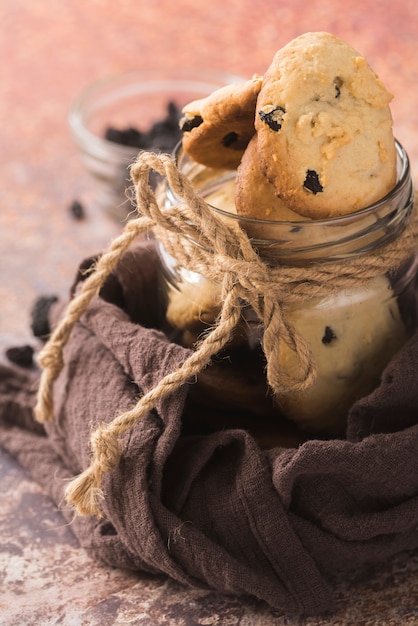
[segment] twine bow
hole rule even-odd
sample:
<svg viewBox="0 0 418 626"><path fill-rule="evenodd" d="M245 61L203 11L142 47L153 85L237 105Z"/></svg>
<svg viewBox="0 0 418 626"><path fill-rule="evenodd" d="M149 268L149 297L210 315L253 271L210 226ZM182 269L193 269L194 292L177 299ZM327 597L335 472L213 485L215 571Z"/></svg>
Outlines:
<svg viewBox="0 0 418 626"><path fill-rule="evenodd" d="M300 391L310 386L316 378L316 365L307 342L296 331L287 318L286 309L289 304L330 294L330 278L334 289L349 288L383 273L382 264L391 267L397 266L410 255L416 244L417 227L408 231L401 246L391 247L382 255L350 260L348 265L325 264L308 270L285 266L270 267L259 256L245 232L238 227L232 229L197 195L188 179L179 170L170 156L143 152L131 167L131 176L136 188L138 217L127 222L123 232L100 258L93 271L83 283L79 293L68 305L65 314L38 357L42 370L35 413L37 420L43 422L53 420L53 384L63 367L63 349L69 338L72 329L127 249L138 236L151 230L180 264L217 282L220 288L222 306L217 322L179 369L166 375L157 386L145 394L132 409L118 416L108 424L102 424L91 436L92 461L89 467L67 485L65 497L79 515L100 514L103 475L116 467L121 457L120 438L163 398L200 373L230 340L241 317L241 308L244 302L254 310L264 329L262 341L267 363L267 379L273 393ZM151 169L162 175L179 201L177 206L161 207L148 181ZM293 377L283 369L281 355L284 344L295 354L298 370Z"/></svg>

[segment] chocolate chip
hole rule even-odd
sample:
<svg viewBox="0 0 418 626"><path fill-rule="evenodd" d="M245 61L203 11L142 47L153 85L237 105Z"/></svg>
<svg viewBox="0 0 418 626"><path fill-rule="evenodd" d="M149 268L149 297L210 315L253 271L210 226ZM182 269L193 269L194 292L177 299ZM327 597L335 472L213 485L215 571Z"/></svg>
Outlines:
<svg viewBox="0 0 418 626"><path fill-rule="evenodd" d="M40 339L47 339L50 334L51 330L48 317L49 311L52 305L58 300L57 296L39 296L33 306L31 312L31 328L34 336Z"/></svg>
<svg viewBox="0 0 418 626"><path fill-rule="evenodd" d="M335 98L339 98L341 94L341 89L343 82L341 78L340 77L336 77L333 82L334 82L335 89L336 93Z"/></svg>
<svg viewBox="0 0 418 626"><path fill-rule="evenodd" d="M262 122L268 125L270 129L277 132L281 129L282 125L283 117L285 113L285 109L280 106L268 105L259 111L259 116Z"/></svg>
<svg viewBox="0 0 418 626"><path fill-rule="evenodd" d="M319 177L316 171L308 169L306 172L306 177L303 185L305 189L311 192L316 195L318 193L323 191L323 186L320 184Z"/></svg>
<svg viewBox="0 0 418 626"><path fill-rule="evenodd" d="M164 118L160 119L155 122L146 130L141 130L135 127L117 128L109 125L105 131L104 135L106 140L116 143L141 150L149 150L170 152L181 138L181 131L179 127L180 115L180 110L174 102L170 101L167 105L167 112Z"/></svg>
<svg viewBox="0 0 418 626"><path fill-rule="evenodd" d="M124 136L123 131L120 130L112 126L108 126L105 130L104 137L107 140L115 143L119 143L123 144L124 142Z"/></svg>
<svg viewBox="0 0 418 626"><path fill-rule="evenodd" d="M70 208L70 212L74 218L79 220L84 218L85 214L84 208L81 202L77 200L75 200L71 203Z"/></svg>
<svg viewBox="0 0 418 626"><path fill-rule="evenodd" d="M333 340L337 339L337 338L334 332L330 326L326 326L325 328L324 335L322 339L322 344L326 345L330 344Z"/></svg>
<svg viewBox="0 0 418 626"><path fill-rule="evenodd" d="M190 117L183 117L180 121L180 130L183 132L189 132L194 128L198 127L199 126L203 123L203 119L201 116L197 115L196 116Z"/></svg>
<svg viewBox="0 0 418 626"><path fill-rule="evenodd" d="M137 148L145 147L144 142L144 137L142 133L137 129L133 127L128 127L123 129L119 129L112 126L107 126L105 133L105 139L112 142L131 147L139 147Z"/></svg>
<svg viewBox="0 0 418 626"><path fill-rule="evenodd" d="M180 112L174 102L169 102L167 109L167 114L165 118L154 122L154 123L146 134L143 133L143 138L145 137L149 148L153 150L171 152L174 147L181 138L181 131L179 127L180 116Z"/></svg>
<svg viewBox="0 0 418 626"><path fill-rule="evenodd" d="M9 360L10 361L22 367L31 367L33 364L33 359L34 349L29 345L23 345L25 346L13 347L6 350L6 355Z"/></svg>
<svg viewBox="0 0 418 626"><path fill-rule="evenodd" d="M234 148L234 144L237 144L238 140L238 134L234 132L229 133L223 137L222 141L222 145L225 147L230 148Z"/></svg>

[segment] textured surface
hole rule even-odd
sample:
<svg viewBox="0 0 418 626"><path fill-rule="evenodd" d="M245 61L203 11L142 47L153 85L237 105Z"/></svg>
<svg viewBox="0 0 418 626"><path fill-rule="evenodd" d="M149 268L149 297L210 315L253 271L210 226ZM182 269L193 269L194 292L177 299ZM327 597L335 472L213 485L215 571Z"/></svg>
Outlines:
<svg viewBox="0 0 418 626"><path fill-rule="evenodd" d="M121 228L100 212L95 202L95 187L82 167L68 131L67 118L72 100L87 83L110 73L143 66L148 61L157 67L195 66L210 67L245 75L264 72L274 52L297 34L310 30L328 30L346 39L365 56L395 97L392 106L395 134L407 148L416 172L418 168L418 110L414 87L417 83L416 44L418 32L418 6L411 0L395 4L380 0L366 5L358 0L347 0L343 7L330 0L265 1L260 12L250 0L213 1L209 5L188 1L125 0L115 3L108 0L45 2L41 0L0 0L0 56L0 110L3 122L0 137L0 342L3 347L31 341L28 326L29 310L36 295L65 293L80 258L101 250ZM0 452L0 624L22 626L36 624L106 625L111 624L299 625L348 624L365 625L418 624L418 557L401 557L374 572L364 571L334 582L338 610L332 618L299 620L277 614L256 602L224 597L208 592L187 590L161 578L134 575L100 566L76 545L70 528L43 493L10 457ZM86 219L74 220L68 206L78 197L86 207Z"/></svg>
<svg viewBox="0 0 418 626"><path fill-rule="evenodd" d="M70 528L50 501L10 457L3 453L0 462L2 489L0 496L0 534L1 540L0 563L0 625L21 626L64 624L74 626L106 626L128 624L154 626L158 624L186 626L317 626L336 625L373 626L412 625L418 623L418 556L407 558L402 556L383 566L378 571L366 570L334 581L337 610L332 617L300 619L282 615L253 600L222 596L208 591L190 590L164 578L133 574L104 567L92 561L84 550L78 547Z"/></svg>

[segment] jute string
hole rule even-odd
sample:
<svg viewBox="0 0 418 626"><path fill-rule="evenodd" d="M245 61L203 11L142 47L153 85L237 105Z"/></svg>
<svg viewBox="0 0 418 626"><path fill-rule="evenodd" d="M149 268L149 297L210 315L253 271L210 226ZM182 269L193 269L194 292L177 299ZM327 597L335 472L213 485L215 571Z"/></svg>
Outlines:
<svg viewBox="0 0 418 626"><path fill-rule="evenodd" d="M264 328L262 343L267 363L267 380L273 393L302 391L312 385L316 376L316 364L307 342L296 331L287 318L287 305L329 295L333 292L365 284L369 280L399 266L417 249L418 221L412 219L399 238L372 254L352 259L348 262L322 264L307 268L269 265L260 258L247 235L238 226L232 229L197 195L188 179L178 169L170 156L143 152L131 168L131 176L136 189L138 217L128 221L121 235L112 242L82 285L79 293L70 301L64 314L39 356L39 363L43 367L34 415L39 422L53 420L53 384L63 368L63 351L74 326L134 240L151 229L167 250L184 267L201 273L219 284L221 311L212 329L202 339L181 367L165 376L154 388L142 396L134 407L98 427L91 436L91 465L67 485L65 493L66 502L80 515L101 515L102 482L104 474L117 467L122 453L120 438L161 400L187 382L192 381L211 361L212 357L228 344L241 317L241 306L250 305ZM177 206L162 206L149 184L149 176L152 169L162 175L179 201ZM282 368L280 355L284 345L294 352L299 371L293 377Z"/></svg>

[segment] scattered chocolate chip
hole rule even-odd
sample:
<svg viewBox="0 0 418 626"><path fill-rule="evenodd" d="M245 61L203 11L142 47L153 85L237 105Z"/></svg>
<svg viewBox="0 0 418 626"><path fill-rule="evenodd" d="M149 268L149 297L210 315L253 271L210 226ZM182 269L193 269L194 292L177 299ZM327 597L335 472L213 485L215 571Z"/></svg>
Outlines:
<svg viewBox="0 0 418 626"><path fill-rule="evenodd" d="M70 212L75 219L80 220L84 218L85 216L85 212L84 207L80 201L76 200L75 200L71 203L70 208Z"/></svg>
<svg viewBox="0 0 418 626"><path fill-rule="evenodd" d="M31 310L31 327L33 335L39 339L46 340L50 334L51 330L48 317L50 307L59 299L55 296L42 296L37 298Z"/></svg>
<svg viewBox="0 0 418 626"><path fill-rule="evenodd" d="M339 98L341 94L341 89L343 82L341 78L340 77L336 77L333 82L334 82L335 89L336 93L335 98Z"/></svg>
<svg viewBox="0 0 418 626"><path fill-rule="evenodd" d="M292 227L290 230L291 233L297 233L301 231L302 230L302 226L297 225L297 226Z"/></svg>
<svg viewBox="0 0 418 626"><path fill-rule="evenodd" d="M303 185L305 189L315 194L323 191L323 186L320 184L319 177L316 171L307 169L306 173L306 177Z"/></svg>
<svg viewBox="0 0 418 626"><path fill-rule="evenodd" d="M275 106L269 105L259 111L259 116L262 122L268 125L270 129L277 132L281 129L282 125L283 117L285 113L285 109L280 106Z"/></svg>
<svg viewBox="0 0 418 626"><path fill-rule="evenodd" d="M120 129L110 126L106 128L105 135L105 139L112 142L131 147L140 147L144 142L143 138L143 134L137 129L133 127L128 127L124 129Z"/></svg>
<svg viewBox="0 0 418 626"><path fill-rule="evenodd" d="M110 141L116 143L124 143L124 135L125 131L121 130L118 129L112 126L108 126L105 130L104 137L107 141Z"/></svg>
<svg viewBox="0 0 418 626"><path fill-rule="evenodd" d="M152 150L159 150L167 152L171 152L175 146L180 141L182 134L179 127L180 115L180 111L173 101L168 103L167 110L167 114L165 118L154 123L151 127L146 135L145 134L148 144L148 148Z"/></svg>
<svg viewBox="0 0 418 626"><path fill-rule="evenodd" d="M109 141L140 150L159 150L167 152L171 152L177 143L181 138L181 131L179 127L180 115L180 110L174 102L170 101L167 105L167 112L164 118L155 122L145 131L132 126L122 129L108 125L103 136Z"/></svg>
<svg viewBox="0 0 418 626"><path fill-rule="evenodd" d="M196 116L190 117L184 116L180 121L180 130L183 132L189 132L193 129L199 126L203 123L203 119L201 116L197 115Z"/></svg>
<svg viewBox="0 0 418 626"><path fill-rule="evenodd" d="M326 326L325 328L324 335L322 339L322 344L326 345L330 344L333 340L337 339L337 338L334 332L330 326Z"/></svg>
<svg viewBox="0 0 418 626"><path fill-rule="evenodd" d="M9 360L13 363L22 367L28 368L33 365L33 359L34 349L29 345L23 345L25 346L13 347L6 350L6 355Z"/></svg>
<svg viewBox="0 0 418 626"><path fill-rule="evenodd" d="M234 144L237 144L238 140L238 136L236 132L231 132L229 133L223 137L222 141L222 145L225 147L230 148L234 148Z"/></svg>

